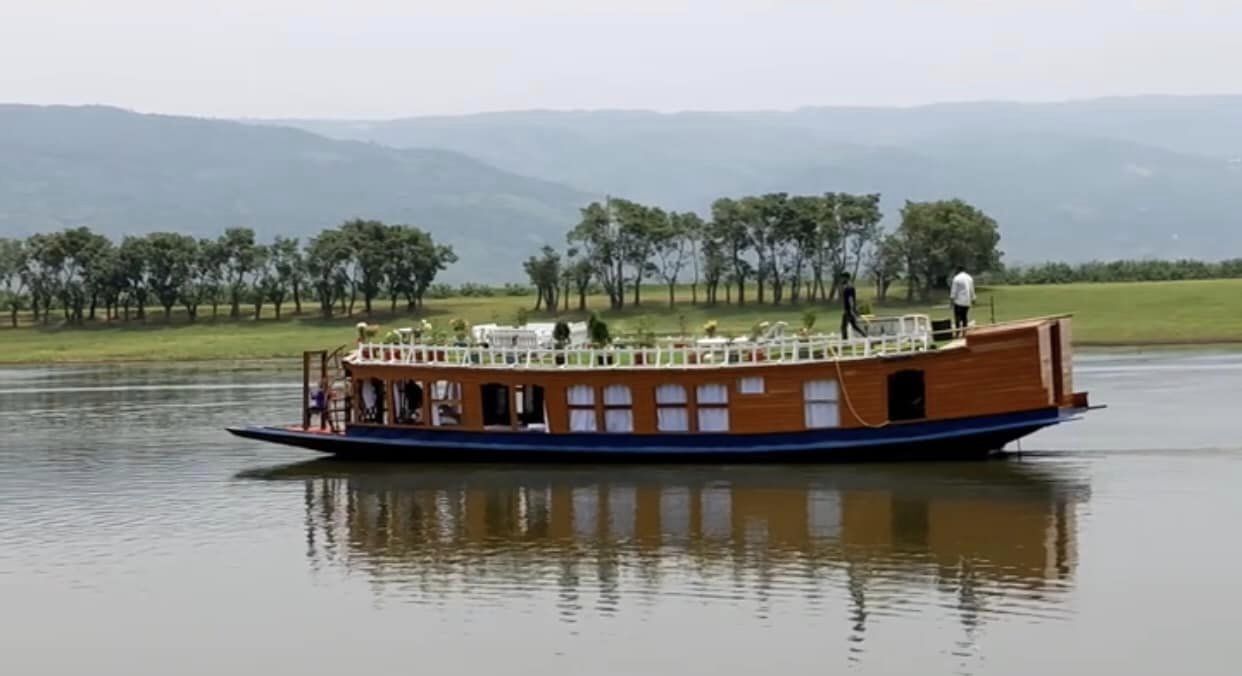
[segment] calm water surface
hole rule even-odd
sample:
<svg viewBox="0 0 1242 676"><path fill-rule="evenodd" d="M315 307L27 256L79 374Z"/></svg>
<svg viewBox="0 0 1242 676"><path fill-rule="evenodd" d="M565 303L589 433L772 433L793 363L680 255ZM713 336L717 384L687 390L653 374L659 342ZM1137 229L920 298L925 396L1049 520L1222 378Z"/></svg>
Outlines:
<svg viewBox="0 0 1242 676"><path fill-rule="evenodd" d="M221 373L215 367L0 369L0 674L552 674L957 673L966 674L1239 674L1236 616L1242 609L1242 448L1237 401L1242 387L1242 356L1165 354L1084 358L1077 381L1111 409L1026 440L1021 460L965 464L728 467L425 467L345 464L229 437L221 429L231 423L295 419L300 398L296 373L275 368Z"/></svg>

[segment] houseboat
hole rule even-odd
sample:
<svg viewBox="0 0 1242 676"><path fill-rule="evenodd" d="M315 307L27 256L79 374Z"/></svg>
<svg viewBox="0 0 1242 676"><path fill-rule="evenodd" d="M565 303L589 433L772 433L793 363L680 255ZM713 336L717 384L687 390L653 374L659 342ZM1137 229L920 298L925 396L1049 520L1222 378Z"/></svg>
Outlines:
<svg viewBox="0 0 1242 676"><path fill-rule="evenodd" d="M792 335L773 329L752 338L648 341L641 345L599 347L574 339L551 345L544 339L490 332L502 341L455 345L429 344L408 330L399 340L380 343L361 338L354 348L304 354L302 406L299 425L230 427L234 435L334 454L416 461L623 459L829 460L836 459L982 457L1042 428L1075 419L1090 408L1087 394L1073 389L1070 316L1056 316L970 328L949 337L934 332L927 315L910 315L877 320L866 336Z"/></svg>

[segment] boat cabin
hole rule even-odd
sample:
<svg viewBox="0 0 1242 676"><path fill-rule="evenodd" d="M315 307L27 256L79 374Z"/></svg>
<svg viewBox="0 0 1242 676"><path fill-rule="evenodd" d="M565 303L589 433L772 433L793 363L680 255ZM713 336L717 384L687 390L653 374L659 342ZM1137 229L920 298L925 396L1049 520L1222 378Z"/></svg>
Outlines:
<svg viewBox="0 0 1242 676"><path fill-rule="evenodd" d="M742 341L693 341L601 350L579 345L564 349L547 348L536 341L515 347L502 341L485 346L457 347L408 344L361 344L346 359L348 426L525 434L750 435L840 428L854 429L1075 405L1071 379L1070 318L1058 317L971 329L964 338L936 346L926 317L915 316L888 322L878 336L848 339L830 336Z"/></svg>

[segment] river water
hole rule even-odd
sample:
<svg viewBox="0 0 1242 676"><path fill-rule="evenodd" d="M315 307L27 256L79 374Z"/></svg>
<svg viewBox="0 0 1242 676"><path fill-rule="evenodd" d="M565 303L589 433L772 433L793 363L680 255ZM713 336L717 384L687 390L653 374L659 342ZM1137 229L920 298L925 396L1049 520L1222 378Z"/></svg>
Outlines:
<svg viewBox="0 0 1242 676"><path fill-rule="evenodd" d="M1242 356L1165 353L1080 358L1076 383L1111 408L1027 439L1020 459L975 463L766 467L429 467L345 464L226 436L224 425L296 419L300 396L297 373L270 367L225 372L214 366L7 369L0 376L0 674L568 674L941 673L968 674L1239 674L1236 614L1242 609L1242 447L1237 400L1242 387Z"/></svg>

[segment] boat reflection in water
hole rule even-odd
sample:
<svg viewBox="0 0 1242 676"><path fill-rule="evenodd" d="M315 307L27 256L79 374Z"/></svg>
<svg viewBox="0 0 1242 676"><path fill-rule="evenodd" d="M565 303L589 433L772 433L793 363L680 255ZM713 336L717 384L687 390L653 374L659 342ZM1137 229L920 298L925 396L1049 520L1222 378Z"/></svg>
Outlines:
<svg viewBox="0 0 1242 676"><path fill-rule="evenodd" d="M848 616L853 640L861 642L870 613L881 607L900 614L916 607L949 609L969 632L991 613L1054 617L1073 582L1076 563L1076 515L1089 493L1084 467L1034 460L975 463L834 466L642 467L438 467L317 461L244 473L245 478L304 481L308 554L314 566L339 565L350 572L373 577L376 593L438 604L451 597L551 597L566 622L586 613L621 614L629 597L698 597L709 602L753 604L755 614L767 618L783 601L799 606L798 612Z"/></svg>

